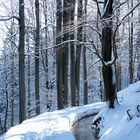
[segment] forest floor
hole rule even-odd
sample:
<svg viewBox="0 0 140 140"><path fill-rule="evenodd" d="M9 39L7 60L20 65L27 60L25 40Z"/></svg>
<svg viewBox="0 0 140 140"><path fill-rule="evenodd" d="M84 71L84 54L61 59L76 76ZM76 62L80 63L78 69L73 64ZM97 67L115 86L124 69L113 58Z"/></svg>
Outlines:
<svg viewBox="0 0 140 140"><path fill-rule="evenodd" d="M97 114L104 106L105 108L105 103L103 103L99 102L101 103L96 103L82 106L74 107L70 107L66 109L54 111L55 112L46 112L40 115L30 119L26 120L21 124L13 127L8 130L7 133L0 137L0 140L75 140L75 137L72 131L74 124L76 124L76 122L80 120L86 116L90 116L94 114ZM91 118L87 120L86 124L89 129L91 130L92 116ZM82 124L83 121L81 121L76 125L81 125L78 127L83 127L84 130L84 123ZM86 139L89 140L91 139Z"/></svg>
<svg viewBox="0 0 140 140"><path fill-rule="evenodd" d="M46 112L38 116L31 119L26 120L21 124L13 127L8 130L6 134L1 137L0 136L0 140L94 140L92 133L94 130L92 131L91 126L92 122L95 122L98 118L102 118L100 122L95 130L99 129L99 140L140 140L140 132L139 134L140 128L140 81L131 85L127 88L117 93L118 97L119 103L116 103L114 109L110 109L106 104L101 102L77 107L70 107L66 109L54 111L55 112ZM95 117L91 117L83 119L81 118L94 115L98 113Z"/></svg>

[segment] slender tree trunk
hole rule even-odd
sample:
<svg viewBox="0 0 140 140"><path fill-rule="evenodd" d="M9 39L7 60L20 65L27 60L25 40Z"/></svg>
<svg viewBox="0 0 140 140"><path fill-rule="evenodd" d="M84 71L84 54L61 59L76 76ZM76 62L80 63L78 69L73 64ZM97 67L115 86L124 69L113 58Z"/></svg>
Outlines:
<svg viewBox="0 0 140 140"><path fill-rule="evenodd" d="M13 57L15 56L12 56L12 58L11 62L12 60L11 65L11 73L12 83L12 87L11 91L12 95L11 100L11 127L14 126L14 94L15 96L14 89L14 81L15 83L14 78L14 64L13 60L14 58ZM11 45L11 47L12 47L12 46Z"/></svg>
<svg viewBox="0 0 140 140"><path fill-rule="evenodd" d="M20 123L24 120L26 119L26 102L25 87L25 60L24 51L25 41L24 43L25 37L25 29L24 14L24 0L19 0L19 50L18 48L19 54L19 123Z"/></svg>
<svg viewBox="0 0 140 140"><path fill-rule="evenodd" d="M71 84L70 82L71 87L70 85L71 91L71 105L74 106L76 105L76 95L75 90L76 92L75 85L75 46L73 42L71 42L70 45L70 64L71 62L70 66L71 65L70 70L71 82L70 80ZM70 11L71 9L70 16L70 25L73 26L74 26L74 19L75 5L75 0L71 0L70 6L71 4L71 8ZM70 33L70 40L74 40L75 36L74 38L74 31Z"/></svg>
<svg viewBox="0 0 140 140"><path fill-rule="evenodd" d="M80 69L81 55L81 45L77 45L76 50L76 55L75 70L75 74L76 80L75 78L76 92L76 105L79 105L79 98L80 84ZM77 31L77 40L80 42L82 42L82 34L83 28L81 27L81 23L80 23L82 20L82 0L78 0L78 19L77 19L79 23L78 25L79 27Z"/></svg>
<svg viewBox="0 0 140 140"><path fill-rule="evenodd" d="M132 12L131 16L130 19L131 17L130 26L129 39L129 82L130 84L133 83L133 19L132 21L133 17L133 12ZM131 2L131 9L133 6L133 0L129 1Z"/></svg>
<svg viewBox="0 0 140 140"><path fill-rule="evenodd" d="M56 47L56 64L57 80L57 108L59 109L63 109L63 89L62 74L62 52L61 45L60 45ZM57 21L56 25L57 23L56 34L56 43L57 45L61 43L62 39L60 34L62 29L62 2L61 0L57 0L57 12L56 16L57 20L56 23Z"/></svg>
<svg viewBox="0 0 140 140"><path fill-rule="evenodd" d="M1 136L4 132L1 119L0 117L0 134Z"/></svg>
<svg viewBox="0 0 140 140"><path fill-rule="evenodd" d="M138 63L139 61L138 67L137 76L137 80L140 80L140 56L138 56ZM140 48L139 50L140 40L140 33L138 33L137 40L137 49L138 47L137 51L139 55L140 53ZM138 8L138 22L140 26L140 5ZM137 29L140 30L140 27ZM137 1L140 2L140 0Z"/></svg>
<svg viewBox="0 0 140 140"><path fill-rule="evenodd" d="M117 92L121 90L121 51L119 52L120 58L119 60L118 58L117 62L116 60L114 65L115 67L115 72L116 86L116 90ZM116 34L115 41L113 43L115 44L113 45L117 47L117 50L120 50L120 45L121 47L120 40L120 36L119 29ZM117 27L117 25L119 21L118 20L120 16L120 8L118 8L115 13L117 18L116 21L115 27L116 25ZM116 5L122 4L120 2L120 0L116 2Z"/></svg>
<svg viewBox="0 0 140 140"><path fill-rule="evenodd" d="M107 0L105 0L104 3L104 13L103 17L106 23L103 25L102 30L102 55L104 62L108 62L111 61L112 51L112 18L111 20L112 13L113 9L112 11L113 0L109 0L107 3ZM113 77L112 66L110 65L103 65L102 69L104 85L105 93L106 97L106 101L109 101L109 106L110 108L114 108L114 103L115 97L114 93L115 94L113 82Z"/></svg>
<svg viewBox="0 0 140 140"><path fill-rule="evenodd" d="M28 118L31 118L31 84L30 86L31 82L31 71L30 64L31 66L30 61L30 55L28 55L28 56L27 60L28 59L27 63L28 61L27 68L28 72L27 73L28 83L27 81L28 85L27 91L28 95L28 100L27 98L28 102ZM27 34L27 43L28 47L27 50L28 54L31 54L30 53L30 43L29 34Z"/></svg>
<svg viewBox="0 0 140 140"><path fill-rule="evenodd" d="M46 51L45 56L46 54L45 60L46 64L45 65L46 69L45 70L46 84L46 105L48 112L50 109L50 103L49 102L50 98L49 83L49 74L48 76L49 72L48 74L49 69L47 68L49 68L48 65L48 49L47 51L48 45L48 35L47 20L48 20L47 15L47 1L45 0L44 3L45 14L44 12L45 20L45 27L46 25L45 32L45 41Z"/></svg>
<svg viewBox="0 0 140 140"><path fill-rule="evenodd" d="M6 97L6 105L5 112L4 125L4 132L8 131L7 130L7 126L8 112L8 108L9 104L8 97L8 90L7 92L8 88L7 90L8 87L6 83L6 89L5 93Z"/></svg>
<svg viewBox="0 0 140 140"><path fill-rule="evenodd" d="M69 50L68 46L69 46L67 42L66 44L62 49L62 70L63 68L62 78L64 90L63 91L63 106L66 107L67 107L68 103L68 62ZM68 1L66 0L64 0L63 3L63 29L64 33L63 37L63 41L67 41L69 38L69 33L65 33L65 31L66 31L69 24L69 10L70 6Z"/></svg>
<svg viewBox="0 0 140 140"><path fill-rule="evenodd" d="M84 104L88 104L88 85L87 76L87 72L86 57L86 46L83 46L83 72L84 86L83 84L84 92ZM85 16L84 20L86 21L87 7L87 0L85 0L84 3L84 18ZM85 29L83 35L84 33L84 42L86 42L86 31Z"/></svg>
<svg viewBox="0 0 140 140"><path fill-rule="evenodd" d="M8 77L7 64L7 57L5 53L5 67L4 71L5 75L5 87L4 92L6 99L5 97L6 101L5 111L4 122L4 127L3 125L4 134L7 130L7 126L8 114L9 106L9 102L8 89L8 84L7 80L8 82Z"/></svg>
<svg viewBox="0 0 140 140"><path fill-rule="evenodd" d="M40 102L39 87L39 46L40 34L39 27L40 29L39 25L40 27L39 18L39 0L35 0L35 8L36 22L36 27L35 42L35 93L36 107L36 115L40 114Z"/></svg>
<svg viewBox="0 0 140 140"><path fill-rule="evenodd" d="M14 87L15 80L14 77L14 53L13 44L11 41L11 48L12 52L11 61L11 81L12 79L11 84L11 127L14 126L14 94L15 96ZM15 41L15 39L16 38L12 37L13 36L14 28L14 20L12 20L11 25L11 32L10 30L11 35L11 40Z"/></svg>

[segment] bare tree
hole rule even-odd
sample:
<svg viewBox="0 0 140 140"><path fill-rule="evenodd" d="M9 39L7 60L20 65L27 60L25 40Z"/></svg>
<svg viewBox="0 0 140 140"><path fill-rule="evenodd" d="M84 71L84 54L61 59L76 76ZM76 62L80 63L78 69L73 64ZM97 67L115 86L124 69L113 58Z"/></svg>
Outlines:
<svg viewBox="0 0 140 140"><path fill-rule="evenodd" d="M134 33L133 28L133 10L129 18L129 20L132 20L128 22L130 22L129 25L129 29L130 27L129 32L129 82L130 84L133 83L133 79L134 69L133 58L134 58L133 54L134 50L133 41L133 31ZM130 2L130 6L132 9L133 5L133 0L131 0ZM128 4L129 6L129 1Z"/></svg>
<svg viewBox="0 0 140 140"><path fill-rule="evenodd" d="M83 74L84 86L83 84L84 92L84 104L88 104L88 88L87 73L87 66L86 51L86 46L83 46ZM83 11L84 19L86 22L87 10L87 0L85 0L84 3L84 11L83 9L84 13ZM83 34L84 38L83 36L83 41L86 42L86 30L87 29L83 30Z"/></svg>
<svg viewBox="0 0 140 140"><path fill-rule="evenodd" d="M109 0L107 3L107 0L105 0L104 3L104 13L102 19L103 17L104 23L102 27L102 57L104 61L105 62L107 63L113 59L111 59L112 55L112 47L113 49L112 44L112 17L113 7L112 9L113 4L113 0ZM109 106L110 108L114 108L115 93L114 88L113 82L113 78L112 65L107 65L103 64L102 69L104 84L106 99L108 102L109 100Z"/></svg>
<svg viewBox="0 0 140 140"><path fill-rule="evenodd" d="M76 79L75 74L75 45L72 41L70 44L70 67L71 65L70 69L70 73L71 81L70 80L71 84L70 82L71 94L71 105L74 106L76 105L76 94L75 81L75 77ZM75 0L71 0L70 3L71 6L70 11L70 26L74 26L74 20L75 6ZM75 36L74 38L74 34L75 32L73 31L71 32L70 33L70 40L74 40Z"/></svg>
<svg viewBox="0 0 140 140"><path fill-rule="evenodd" d="M76 92L76 105L79 105L79 98L80 84L80 70L81 56L81 46L79 43L76 47L76 53L75 68L75 74L76 80L75 78ZM82 36L83 38L82 33L83 29L81 25L83 12L82 9L83 4L82 3L83 1L82 0L78 0L78 14L77 19L79 24L77 25L79 26L77 30L77 40L80 42L82 42L83 39Z"/></svg>
<svg viewBox="0 0 140 140"><path fill-rule="evenodd" d="M56 25L57 23L56 27L57 25L56 30L56 44L58 45L56 49L56 65L57 79L56 77L57 81L57 107L58 109L62 109L63 107L63 92L64 86L63 88L62 73L62 52L61 45L59 45L62 41L61 35L62 27L62 2L61 0L57 0L57 9L56 20L57 18L56 23L57 21Z"/></svg>
<svg viewBox="0 0 140 140"><path fill-rule="evenodd" d="M35 41L35 92L36 106L36 115L40 114L40 102L39 87L39 47L40 33L40 29L39 25L40 27L39 14L39 0L35 0L35 8L36 22Z"/></svg>
<svg viewBox="0 0 140 140"><path fill-rule="evenodd" d="M25 58L24 54L25 42L24 43L25 37L25 28L24 13L24 0L19 0L19 46L18 50L19 54L19 123L20 123L24 120L26 119L26 102L25 87Z"/></svg>

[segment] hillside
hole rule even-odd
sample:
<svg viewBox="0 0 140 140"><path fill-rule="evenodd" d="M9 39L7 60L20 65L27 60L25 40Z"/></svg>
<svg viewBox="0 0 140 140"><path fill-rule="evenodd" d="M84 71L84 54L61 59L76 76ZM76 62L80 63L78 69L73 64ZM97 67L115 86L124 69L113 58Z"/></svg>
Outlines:
<svg viewBox="0 0 140 140"><path fill-rule="evenodd" d="M116 104L116 105L115 109L108 109L108 107L106 107L95 117L94 122L97 118L101 117L102 118L100 123L98 126L100 130L99 135L100 140L139 140L140 138L140 132L139 134L140 128L140 82L138 82L136 83L131 85L127 88L123 90L118 93L118 98L119 104Z"/></svg>

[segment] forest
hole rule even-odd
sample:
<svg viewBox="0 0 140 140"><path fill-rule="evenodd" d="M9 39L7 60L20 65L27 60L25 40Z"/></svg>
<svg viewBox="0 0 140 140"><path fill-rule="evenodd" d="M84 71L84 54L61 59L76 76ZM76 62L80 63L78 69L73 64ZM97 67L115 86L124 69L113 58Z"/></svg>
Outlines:
<svg viewBox="0 0 140 140"><path fill-rule="evenodd" d="M140 0L10 0L7 2L3 0L0 0L0 78L0 134L3 134L11 127L21 123L25 120L33 117L45 112L49 112L75 106L80 106L101 101L103 102L107 102L109 108L114 109L115 105L118 100L117 96L117 92L125 88L130 84L134 83L140 80Z"/></svg>

